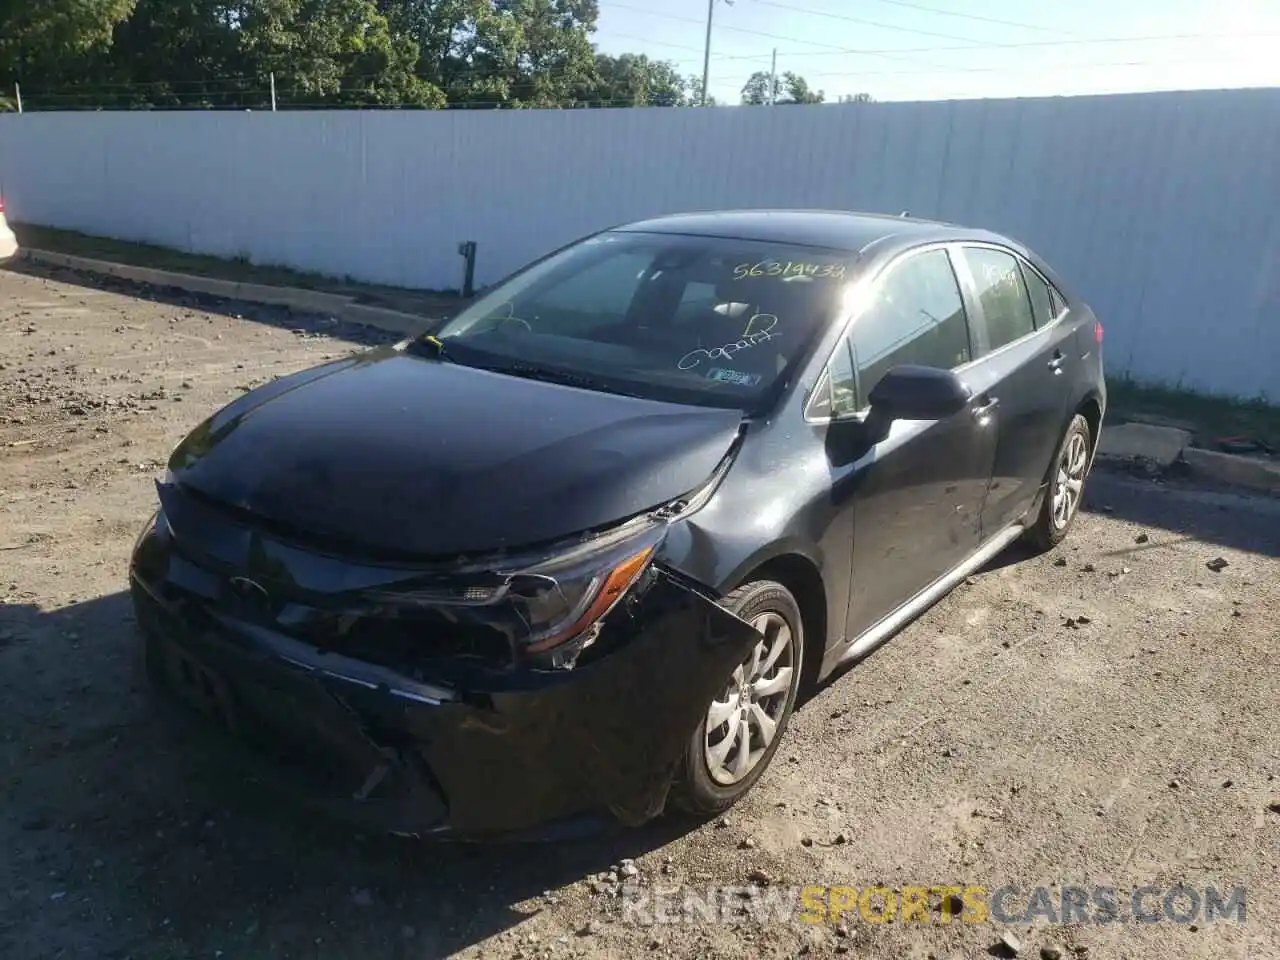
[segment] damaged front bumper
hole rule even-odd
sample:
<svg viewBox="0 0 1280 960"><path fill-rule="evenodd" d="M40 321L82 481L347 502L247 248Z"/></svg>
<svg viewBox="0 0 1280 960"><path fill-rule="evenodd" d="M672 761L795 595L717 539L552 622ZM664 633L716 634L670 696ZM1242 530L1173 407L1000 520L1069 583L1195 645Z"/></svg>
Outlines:
<svg viewBox="0 0 1280 960"><path fill-rule="evenodd" d="M131 570L131 589L139 623L146 635L148 668L154 678L274 757L269 768L296 788L300 799L371 828L421 836L489 837L527 832L564 819L607 812L626 825L640 824L662 812L676 765L708 704L760 636L696 585L656 566L601 625L610 652L569 671L523 670L477 682L423 682L399 671L328 651L267 626L232 617L183 587L184 578L167 574L187 562L173 554L157 564L154 530L138 543L152 558Z"/></svg>

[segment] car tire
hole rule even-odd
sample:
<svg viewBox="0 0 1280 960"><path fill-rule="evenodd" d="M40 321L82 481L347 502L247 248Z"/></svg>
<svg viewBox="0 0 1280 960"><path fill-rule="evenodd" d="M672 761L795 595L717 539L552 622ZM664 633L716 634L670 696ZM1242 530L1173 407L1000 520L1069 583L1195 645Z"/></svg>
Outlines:
<svg viewBox="0 0 1280 960"><path fill-rule="evenodd" d="M1048 474L1048 485L1036 522L1027 532L1027 540L1039 551L1050 551L1065 539L1078 514L1084 486L1092 462L1092 431L1084 415L1075 414L1055 452ZM1065 505L1060 499L1063 495L1070 498Z"/></svg>
<svg viewBox="0 0 1280 960"><path fill-rule="evenodd" d="M775 754L794 709L804 663L804 638L802 618L798 603L788 589L775 581L757 580L738 587L724 598L721 605L766 634L728 680L725 690L713 698L688 743L672 788L673 805L696 816L711 816L726 810L747 793L763 773ZM747 732L746 756L750 767L736 777L731 769L742 752L742 730ZM724 763L713 768L714 747L725 748L725 739L734 737ZM707 732L715 710L715 715L731 711L729 719ZM772 665L766 661L775 646L786 641ZM754 683L749 673L755 664L762 668ZM773 724L769 738L764 740L766 724Z"/></svg>

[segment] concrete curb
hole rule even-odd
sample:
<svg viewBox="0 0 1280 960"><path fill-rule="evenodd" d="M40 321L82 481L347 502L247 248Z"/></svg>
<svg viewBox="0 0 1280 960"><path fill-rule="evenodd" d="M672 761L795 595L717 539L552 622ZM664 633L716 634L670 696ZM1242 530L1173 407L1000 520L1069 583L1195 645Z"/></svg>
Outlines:
<svg viewBox="0 0 1280 960"><path fill-rule="evenodd" d="M1280 494L1280 462L1229 454L1217 451L1187 447L1182 452L1182 460L1193 475L1268 493Z"/></svg>
<svg viewBox="0 0 1280 960"><path fill-rule="evenodd" d="M343 306L342 319L348 322L375 327L392 332L410 334L423 331L434 319L417 314L413 314L380 307L357 303L353 301Z"/></svg>
<svg viewBox="0 0 1280 960"><path fill-rule="evenodd" d="M162 287L168 287L223 298L283 307L302 312L326 314L342 321L405 334L416 333L426 328L435 318L358 303L353 297L301 288L237 282L112 262L25 247L19 254L20 258L39 264L87 272Z"/></svg>
<svg viewBox="0 0 1280 960"><path fill-rule="evenodd" d="M1127 423L1103 429L1097 455L1098 462L1147 464L1155 473L1177 467L1185 470L1187 475L1206 481L1236 486L1270 494L1280 494L1280 462L1225 453L1191 446L1189 432L1181 429L1134 423Z"/></svg>

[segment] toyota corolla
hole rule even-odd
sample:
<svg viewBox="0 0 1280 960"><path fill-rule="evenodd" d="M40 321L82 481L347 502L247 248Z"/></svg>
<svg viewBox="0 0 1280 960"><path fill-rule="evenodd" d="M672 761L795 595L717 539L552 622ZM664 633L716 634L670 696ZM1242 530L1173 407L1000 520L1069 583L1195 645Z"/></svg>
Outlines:
<svg viewBox="0 0 1280 960"><path fill-rule="evenodd" d="M762 776L778 748L801 689L866 654L1019 537L1049 550L1067 534L1080 504L1105 408L1100 322L1059 275L1032 250L999 235L926 221L835 212L746 211L672 216L602 231L535 261L423 336L290 375L244 395L197 427L172 453L156 513L137 540L130 580L152 678L271 755L303 795L369 823L416 836L513 834L603 816L638 825L673 804L703 816L728 808Z"/></svg>

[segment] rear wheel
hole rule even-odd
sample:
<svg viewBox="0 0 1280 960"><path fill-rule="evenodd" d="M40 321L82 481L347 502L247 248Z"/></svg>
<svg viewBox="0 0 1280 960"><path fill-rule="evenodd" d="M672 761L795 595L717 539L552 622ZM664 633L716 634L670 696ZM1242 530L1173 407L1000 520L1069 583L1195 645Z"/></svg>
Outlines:
<svg viewBox="0 0 1280 960"><path fill-rule="evenodd" d="M712 700L688 744L673 791L673 801L684 810L701 815L712 815L730 807L755 784L773 757L794 708L803 663L804 639L800 611L794 596L780 583L763 580L742 585L724 598L722 604L762 633L762 638L727 679L725 687Z"/></svg>
<svg viewBox="0 0 1280 960"><path fill-rule="evenodd" d="M1084 415L1076 414L1071 421L1056 453L1050 475L1048 488L1036 523L1028 532L1028 539L1041 550L1052 549L1065 538L1079 510L1090 463L1092 440L1089 424Z"/></svg>

